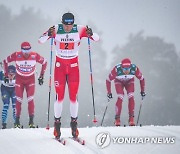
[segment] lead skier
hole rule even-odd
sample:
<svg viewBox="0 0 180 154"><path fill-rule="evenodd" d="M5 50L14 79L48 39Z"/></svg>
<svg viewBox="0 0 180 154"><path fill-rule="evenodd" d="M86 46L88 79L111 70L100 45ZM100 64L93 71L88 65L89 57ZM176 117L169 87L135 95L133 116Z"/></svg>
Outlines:
<svg viewBox="0 0 180 154"><path fill-rule="evenodd" d="M120 126L120 116L121 114L122 104L124 96L124 91L123 89L125 88L127 92L129 103L128 102L129 116L129 124L130 126L134 126L135 125L134 118L134 110L135 106L134 95L134 76L136 76L140 81L140 85L141 91L140 93L142 97L145 97L146 93L145 92L145 81L143 76L141 72L138 67L134 64L132 64L130 59L128 58L126 58L124 59L112 69L107 79L106 80L107 95L108 99L112 99L111 85L111 81L114 80L115 87L118 98L115 106L115 112L116 112L114 125L115 124L116 126Z"/></svg>
<svg viewBox="0 0 180 154"><path fill-rule="evenodd" d="M8 63L10 63L14 61L16 65L16 82L15 86L16 100L17 98L16 105L16 117L15 128L20 128L20 121L21 107L23 100L23 94L25 88L27 95L28 106L29 118L29 127L31 128L35 128L33 118L34 120L34 103L35 83L35 74L36 64L37 62L41 64L42 66L39 78L38 79L40 85L42 85L45 71L46 70L47 62L44 58L34 51L32 51L31 46L29 42L23 42L21 45L21 51L14 52L14 53L9 56L4 60L5 76L5 83L8 82L8 73L7 69L8 67Z"/></svg>
<svg viewBox="0 0 180 154"><path fill-rule="evenodd" d="M61 115L63 106L63 102L65 89L66 82L67 83L69 91L70 104L70 108L71 120L70 124L72 132L72 137L77 138L79 133L77 127L78 110L78 106L77 95L79 87L79 72L78 53L80 44L80 40L84 37L88 37L92 40L94 41L98 41L99 40L99 36L95 33L92 32L92 29L85 26L74 24L74 16L73 14L68 12L68 13L63 14L62 19L62 23L53 26L49 28L49 30L44 33L39 39L39 43L43 43L47 41L48 39L53 38L54 38L54 42L56 50L56 56L54 72L54 81L56 93L56 100L54 104L54 115L55 119L54 126L54 135L56 139L59 139L61 134L60 128L61 126Z"/></svg>

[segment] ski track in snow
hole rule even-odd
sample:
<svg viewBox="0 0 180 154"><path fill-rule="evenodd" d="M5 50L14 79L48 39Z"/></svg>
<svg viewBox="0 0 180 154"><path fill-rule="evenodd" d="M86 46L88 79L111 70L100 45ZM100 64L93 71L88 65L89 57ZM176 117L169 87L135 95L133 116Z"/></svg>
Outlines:
<svg viewBox="0 0 180 154"><path fill-rule="evenodd" d="M23 153L30 154L53 154L57 153L70 154L120 154L118 153L127 154L157 154L161 153L166 154L180 154L180 126L156 126L130 127L101 127L83 128L79 128L80 133L80 137L85 140L85 145L82 145L71 139L68 137L71 137L71 132L70 128L61 128L62 137L67 141L65 146L58 142L53 138L53 128L50 128L50 130L46 130L45 128L25 129L17 129L11 128L13 129L0 130L0 154L25 154ZM113 143L112 137L175 137L175 143L171 144L151 144L153 143L139 144L123 144ZM102 132L109 132L111 136L111 142L109 146L102 149L96 145L95 139L97 135Z"/></svg>

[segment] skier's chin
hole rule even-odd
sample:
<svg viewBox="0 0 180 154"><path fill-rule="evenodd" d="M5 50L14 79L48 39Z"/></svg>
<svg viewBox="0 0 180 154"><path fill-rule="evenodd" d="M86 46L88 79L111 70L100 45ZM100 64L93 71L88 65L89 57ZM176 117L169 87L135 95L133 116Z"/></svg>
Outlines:
<svg viewBox="0 0 180 154"><path fill-rule="evenodd" d="M125 75L129 75L130 72L128 71L123 71Z"/></svg>
<svg viewBox="0 0 180 154"><path fill-rule="evenodd" d="M29 57L29 53L23 53L24 57L27 58Z"/></svg>

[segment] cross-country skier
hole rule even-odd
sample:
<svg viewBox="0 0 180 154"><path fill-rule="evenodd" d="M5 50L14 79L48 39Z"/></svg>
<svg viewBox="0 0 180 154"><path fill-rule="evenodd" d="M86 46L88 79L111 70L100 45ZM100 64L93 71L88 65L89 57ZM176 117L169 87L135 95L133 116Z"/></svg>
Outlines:
<svg viewBox="0 0 180 154"><path fill-rule="evenodd" d="M85 26L74 24L74 15L71 13L65 13L62 17L62 23L53 26L49 28L49 30L44 33L39 39L39 43L43 43L47 41L48 39L53 38L54 38L54 42L56 50L56 56L54 72L54 81L56 93L56 98L57 98L54 104L54 115L55 119L54 126L54 134L57 139L59 139L61 134L60 128L61 126L61 115L63 106L63 102L65 89L66 82L67 83L69 91L70 104L70 108L71 120L70 124L72 131L72 137L77 138L79 133L77 127L78 109L78 105L77 96L79 85L79 72L78 53L80 44L80 40L84 37L88 37L92 40L94 41L98 41L99 40L99 36L95 33L92 32L92 29Z"/></svg>
<svg viewBox="0 0 180 154"><path fill-rule="evenodd" d="M15 66L11 65L9 66L8 67L8 81L6 84L4 81L4 75L3 71L0 72L1 88L1 95L3 103L2 116L2 129L6 129L7 123L8 112L10 104L10 100L12 102L13 116L13 120L15 124L16 114L15 105L16 105L15 88L15 80L16 70Z"/></svg>
<svg viewBox="0 0 180 154"><path fill-rule="evenodd" d="M20 121L21 107L23 100L23 94L24 90L26 90L27 96L28 105L29 119L29 126L30 128L34 128L34 120L33 122L34 116L34 103L35 83L35 74L36 64L37 62L41 64L42 64L42 66L39 78L38 77L39 85L42 85L44 81L43 79L45 71L47 65L47 61L44 58L34 51L32 51L31 46L29 42L23 42L21 45L21 51L14 52L14 53L9 56L4 60L5 76L5 83L8 82L8 73L7 69L8 67L8 63L12 62L14 61L16 65L16 83L15 87L16 99L17 99L16 104L16 116L15 129L16 127L20 128Z"/></svg>
<svg viewBox="0 0 180 154"><path fill-rule="evenodd" d="M140 85L141 91L140 93L142 97L145 97L145 81L143 76L141 72L138 67L134 64L132 64L130 59L128 58L126 58L122 60L121 63L116 65L111 71L106 81L107 95L108 99L112 99L111 85L111 81L114 80L115 87L117 94L118 97L117 100L115 107L115 113L116 111L115 120L114 124L117 126L120 126L120 118L122 106L122 104L124 96L124 91L123 89L125 88L127 92L129 103L128 102L129 116L129 124L130 126L134 126L135 125L134 118L134 110L135 106L134 95L134 76L136 76L140 81Z"/></svg>

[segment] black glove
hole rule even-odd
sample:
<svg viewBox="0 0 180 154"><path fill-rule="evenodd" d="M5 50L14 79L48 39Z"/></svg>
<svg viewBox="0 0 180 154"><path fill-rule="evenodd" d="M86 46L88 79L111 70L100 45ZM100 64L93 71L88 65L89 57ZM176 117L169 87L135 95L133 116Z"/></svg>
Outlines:
<svg viewBox="0 0 180 154"><path fill-rule="evenodd" d="M38 79L39 85L43 85L44 81L43 75L42 77L41 75Z"/></svg>
<svg viewBox="0 0 180 154"><path fill-rule="evenodd" d="M145 92L140 92L140 93L143 99L146 95L146 93Z"/></svg>
<svg viewBox="0 0 180 154"><path fill-rule="evenodd" d="M9 78L8 77L4 77L4 83L9 83Z"/></svg>
<svg viewBox="0 0 180 154"><path fill-rule="evenodd" d="M90 37L93 35L92 29L87 27L86 32L89 38Z"/></svg>
<svg viewBox="0 0 180 154"><path fill-rule="evenodd" d="M54 32L55 30L55 26L53 26L49 28L48 32L48 36L53 37Z"/></svg>
<svg viewBox="0 0 180 154"><path fill-rule="evenodd" d="M112 98L112 93L108 93L107 96L108 100L112 99L113 97Z"/></svg>

